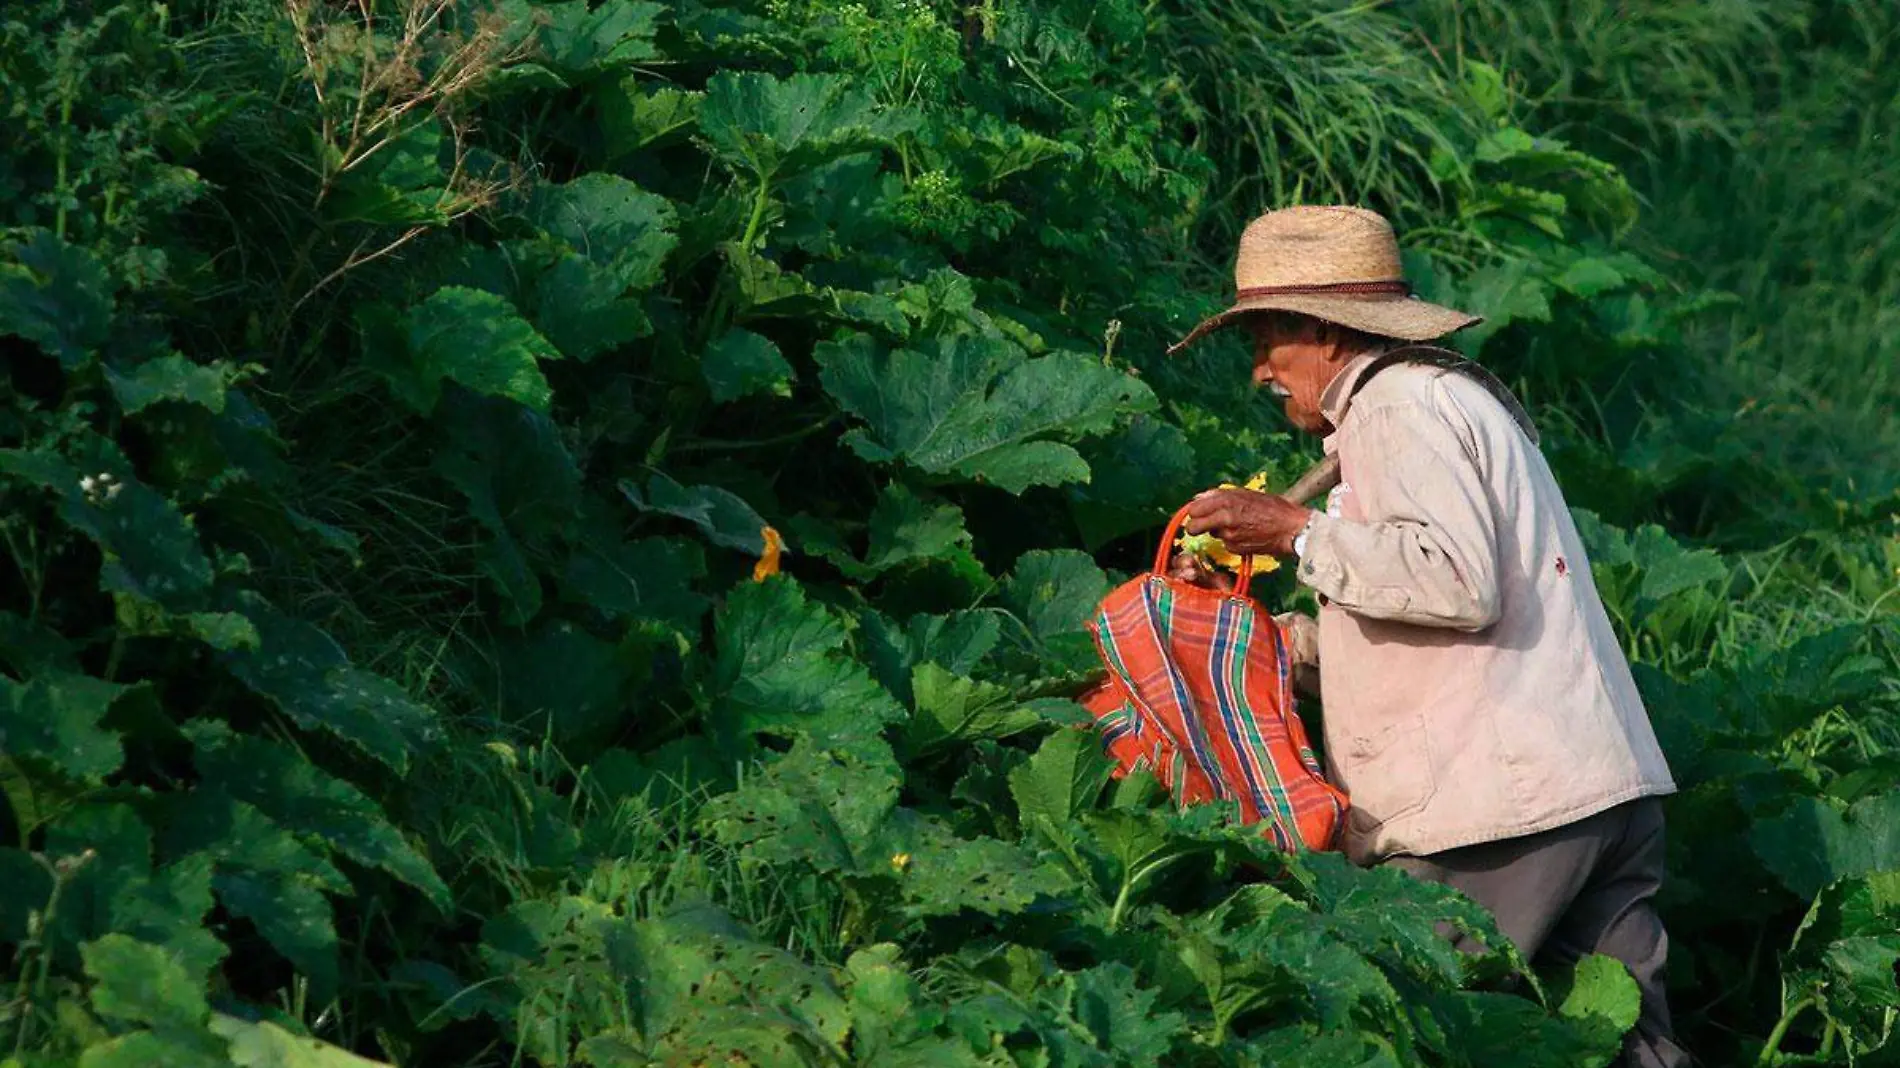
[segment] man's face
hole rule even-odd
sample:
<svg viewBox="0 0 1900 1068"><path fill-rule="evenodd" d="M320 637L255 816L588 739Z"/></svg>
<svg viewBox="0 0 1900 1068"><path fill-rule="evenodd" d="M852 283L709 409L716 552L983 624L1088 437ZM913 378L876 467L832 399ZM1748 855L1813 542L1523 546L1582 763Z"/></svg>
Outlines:
<svg viewBox="0 0 1900 1068"><path fill-rule="evenodd" d="M1321 413L1321 395L1344 364L1337 332L1327 324L1307 317L1280 313L1270 313L1252 316L1247 324L1254 337L1254 385L1269 389L1283 400L1286 417L1299 429L1318 435L1330 433L1333 429Z"/></svg>

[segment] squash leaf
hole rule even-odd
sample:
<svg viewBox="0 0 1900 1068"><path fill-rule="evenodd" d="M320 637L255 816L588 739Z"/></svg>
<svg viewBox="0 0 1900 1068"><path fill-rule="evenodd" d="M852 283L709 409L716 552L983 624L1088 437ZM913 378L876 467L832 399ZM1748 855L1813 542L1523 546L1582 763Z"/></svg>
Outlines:
<svg viewBox="0 0 1900 1068"><path fill-rule="evenodd" d="M718 403L726 403L748 395L765 393L788 398L791 393L792 368L772 341L748 330L733 329L708 346L701 360L701 368L713 400Z"/></svg>
<svg viewBox="0 0 1900 1068"><path fill-rule="evenodd" d="M432 413L440 396L442 380L452 380L475 392L506 397L539 412L547 412L552 391L539 366L539 360L560 358L562 354L504 299L496 294L462 286L444 286L386 326L379 315L370 312L366 340L370 365L387 380L395 396L420 414Z"/></svg>
<svg viewBox="0 0 1900 1068"><path fill-rule="evenodd" d="M845 438L858 455L872 462L905 461L928 473L992 484L1017 495L1031 486L1089 481L1090 471L1079 452L1059 439L1072 440L1109 431L1121 417L1151 409L1155 396L1138 380L1074 353L1027 359L1019 347L1000 338L967 336L939 339L927 351L885 350L861 334L844 342L821 345L816 353L824 386L841 407L867 424Z"/></svg>
<svg viewBox="0 0 1900 1068"><path fill-rule="evenodd" d="M714 156L732 170L762 182L788 177L835 159L887 143L916 125L912 113L885 111L843 75L797 74L783 81L767 73L723 71L709 80L700 112L699 126Z"/></svg>
<svg viewBox="0 0 1900 1068"><path fill-rule="evenodd" d="M885 725L902 719L903 710L846 649L850 637L843 623L822 605L809 603L797 583L785 575L735 587L718 613L713 718L715 728L734 734L764 733L784 737L803 735L850 746L875 738Z"/></svg>

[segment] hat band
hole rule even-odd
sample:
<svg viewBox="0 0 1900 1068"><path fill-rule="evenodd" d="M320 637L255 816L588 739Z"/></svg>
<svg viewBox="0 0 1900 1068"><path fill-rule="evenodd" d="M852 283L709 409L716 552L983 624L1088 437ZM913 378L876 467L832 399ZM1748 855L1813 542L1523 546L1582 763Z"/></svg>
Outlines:
<svg viewBox="0 0 1900 1068"><path fill-rule="evenodd" d="M1342 282L1253 287L1238 290L1236 299L1241 300L1270 296L1301 295L1385 295L1411 296L1410 286L1402 280L1384 281Z"/></svg>

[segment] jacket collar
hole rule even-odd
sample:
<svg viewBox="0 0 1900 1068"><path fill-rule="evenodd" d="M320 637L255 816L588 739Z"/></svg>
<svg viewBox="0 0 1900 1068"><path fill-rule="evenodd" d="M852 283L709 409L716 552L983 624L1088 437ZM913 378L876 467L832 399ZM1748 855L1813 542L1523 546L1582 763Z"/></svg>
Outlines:
<svg viewBox="0 0 1900 1068"><path fill-rule="evenodd" d="M1355 385L1381 353L1376 351L1363 353L1352 358L1338 374L1322 393L1320 401L1321 414L1334 429L1335 434L1342 425L1350 406ZM1329 434L1328 441L1335 435Z"/></svg>

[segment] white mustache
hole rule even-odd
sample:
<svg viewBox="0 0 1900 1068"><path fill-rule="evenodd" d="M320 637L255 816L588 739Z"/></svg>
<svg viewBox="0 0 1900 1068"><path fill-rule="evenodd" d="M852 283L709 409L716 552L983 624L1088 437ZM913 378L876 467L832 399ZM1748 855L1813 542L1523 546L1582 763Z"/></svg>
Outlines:
<svg viewBox="0 0 1900 1068"><path fill-rule="evenodd" d="M1266 384L1268 389L1274 396L1282 398L1291 397L1291 392L1287 388L1277 381L1270 381Z"/></svg>

